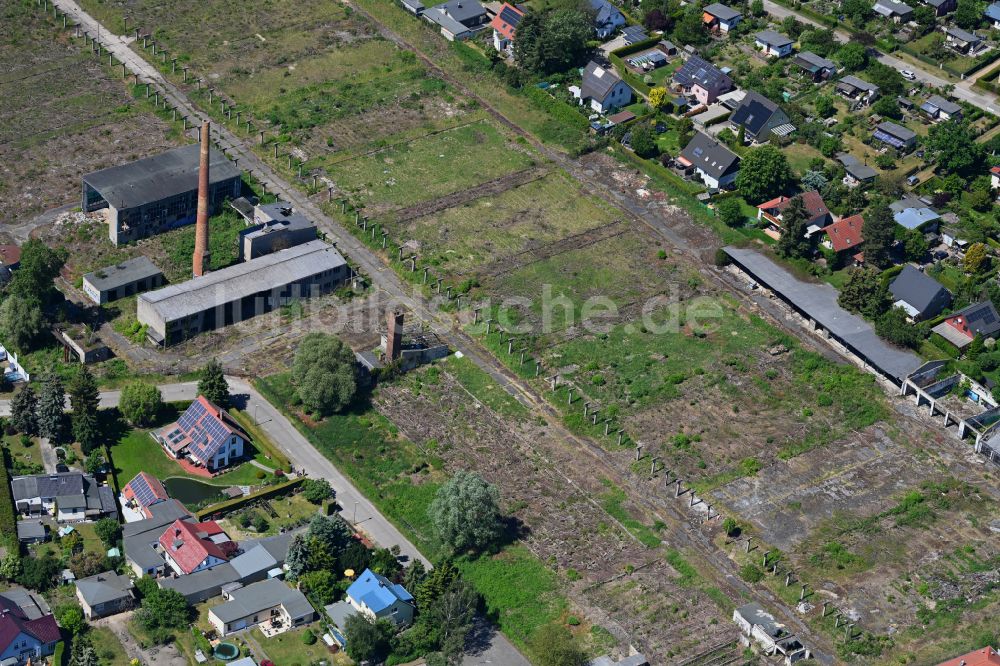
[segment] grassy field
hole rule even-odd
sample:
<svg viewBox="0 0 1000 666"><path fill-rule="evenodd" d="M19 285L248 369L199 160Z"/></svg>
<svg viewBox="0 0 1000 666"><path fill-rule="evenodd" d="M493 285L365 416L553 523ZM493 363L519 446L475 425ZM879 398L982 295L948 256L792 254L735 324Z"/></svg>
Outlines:
<svg viewBox="0 0 1000 666"><path fill-rule="evenodd" d="M528 150L515 146L497 127L486 121L479 121L418 139L407 143L391 146L375 153L346 159L309 161L310 168L321 167L355 203L366 207L385 208L408 206L458 191L533 165L536 159Z"/></svg>
<svg viewBox="0 0 1000 666"><path fill-rule="evenodd" d="M79 177L85 173L128 161L175 145L180 138L163 122L134 106L125 86L111 77L87 48L57 35L55 19L42 17L41 7L20 1L4 3L0 10L0 93L5 101L0 106L0 161L5 167L0 173L0 218L5 224L25 222L43 210L80 201Z"/></svg>
<svg viewBox="0 0 1000 666"><path fill-rule="evenodd" d="M129 666L130 660L118 637L109 629L105 627L90 627L88 633L96 650L102 666Z"/></svg>
<svg viewBox="0 0 1000 666"><path fill-rule="evenodd" d="M608 205L584 193L578 185L562 172L550 172L526 183L493 196L479 198L434 214L419 217L401 225L389 214L378 219L394 238L403 238L417 242L426 261L444 273L447 279L461 280L521 253L613 221L615 215Z"/></svg>
<svg viewBox="0 0 1000 666"><path fill-rule="evenodd" d="M294 494L289 496L266 501L278 516L274 518L267 512L254 508L244 510L235 514L231 514L221 521L229 535L237 539L251 539L264 535L272 535L280 532L285 528L290 528L306 522L319 511L320 507L311 503L300 494ZM267 522L268 527L265 531L259 532L252 528L246 529L242 528L239 523L239 517L241 513L246 513L252 521L261 515Z"/></svg>
<svg viewBox="0 0 1000 666"><path fill-rule="evenodd" d="M315 446L351 477L354 483L432 560L438 553L426 513L437 489L446 478L441 459L434 455L435 441L425 441L423 449L400 435L395 427L374 409L366 405L356 406L347 413L329 417L320 423L313 423L289 407L294 403L287 375L275 375L257 380L257 388L274 404L283 407L292 421ZM566 601L559 591L557 575L521 546L514 545L491 557L459 558L456 563L483 596L490 616L512 640L520 644L535 628L557 616L565 607ZM509 412L518 410L506 398L498 397L478 370L467 365L468 361L457 360L470 391ZM456 361L447 361L450 370ZM423 381L434 381L425 376Z"/></svg>
<svg viewBox="0 0 1000 666"><path fill-rule="evenodd" d="M448 371L452 373L464 388L481 402L499 414L516 419L525 419L529 414L528 409L505 391L484 371L467 359L450 356L443 362Z"/></svg>

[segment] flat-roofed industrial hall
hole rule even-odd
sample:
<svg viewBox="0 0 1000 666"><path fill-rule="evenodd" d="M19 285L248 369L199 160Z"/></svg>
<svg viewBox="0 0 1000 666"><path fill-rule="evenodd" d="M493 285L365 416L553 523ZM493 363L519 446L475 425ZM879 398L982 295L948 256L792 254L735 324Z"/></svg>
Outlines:
<svg viewBox="0 0 1000 666"><path fill-rule="evenodd" d="M270 311L296 299L316 296L330 291L350 277L350 268L340 253L332 246L319 239L252 260L216 270L194 279L140 295L137 304L138 321L147 326L147 335L154 342L165 345L174 344L202 332L233 324Z"/></svg>
<svg viewBox="0 0 1000 666"><path fill-rule="evenodd" d="M117 245L148 237L194 222L197 209L198 190L199 144L191 144L130 163L87 174L82 178L82 209L85 213L107 208L110 240ZM209 199L211 214L218 212L224 201L239 198L242 188L240 170L220 151L212 149L210 153L210 176Z"/></svg>

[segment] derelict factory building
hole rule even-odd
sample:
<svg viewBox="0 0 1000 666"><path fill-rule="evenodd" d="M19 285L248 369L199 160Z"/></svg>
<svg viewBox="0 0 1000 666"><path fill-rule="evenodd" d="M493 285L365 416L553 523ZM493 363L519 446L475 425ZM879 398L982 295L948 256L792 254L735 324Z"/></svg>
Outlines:
<svg viewBox="0 0 1000 666"><path fill-rule="evenodd" d="M267 312L298 299L329 292L350 277L350 267L334 247L320 240L314 240L294 247L208 273L201 277L140 295L137 304L137 317L139 322L146 325L148 338L157 344L168 345L176 343L200 333L236 323Z"/></svg>
<svg viewBox="0 0 1000 666"><path fill-rule="evenodd" d="M152 236L195 221L198 193L199 144L191 144L130 163L87 174L83 177L82 192L82 211L89 212L107 208L110 240L117 245ZM238 198L241 193L241 172L221 151L212 149L210 153L210 181L209 192L210 214L218 212L224 201Z"/></svg>

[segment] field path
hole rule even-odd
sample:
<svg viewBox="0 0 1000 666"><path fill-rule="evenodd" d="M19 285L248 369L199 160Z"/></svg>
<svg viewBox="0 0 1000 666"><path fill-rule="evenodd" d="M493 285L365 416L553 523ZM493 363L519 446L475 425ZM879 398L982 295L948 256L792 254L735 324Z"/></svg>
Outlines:
<svg viewBox="0 0 1000 666"><path fill-rule="evenodd" d="M245 140L236 136L224 126L212 124L212 136L217 145L270 191L291 203L321 228L368 279L400 306L404 306L441 336L454 351L459 351L526 407L541 416L567 449L585 457L594 470L629 491L632 500L646 512L674 526L673 546L693 549L716 573L716 583L730 599L755 599L779 614L801 639L818 651L817 660L831 664L832 645L826 637L816 633L768 589L748 586L735 575L735 564L711 542L709 535L694 524L684 506L687 502L654 495L634 481L631 470L612 461L596 443L569 432L557 410L528 384L509 371L457 326L458 322L426 301L419 291L408 288L389 266L313 203L308 197L287 183L254 153ZM677 249L702 264L714 247L711 237L682 211L668 216L645 209L624 192L607 187L585 166L540 142L482 98L364 10L351 6L372 21L386 38L415 53L422 62L468 96L477 100L496 120L582 183L586 189L627 212L629 217L652 227ZM111 34L72 0L54 0L56 6L73 18L82 31L95 38L144 83L195 126L209 119L174 84L166 80L156 68L130 49L128 39ZM490 648L499 651L491 657L494 664L522 664L527 663L505 636L496 633ZM332 467L328 461L309 445L309 462ZM710 279L718 281L717 274L703 270ZM399 534L401 545L407 541Z"/></svg>

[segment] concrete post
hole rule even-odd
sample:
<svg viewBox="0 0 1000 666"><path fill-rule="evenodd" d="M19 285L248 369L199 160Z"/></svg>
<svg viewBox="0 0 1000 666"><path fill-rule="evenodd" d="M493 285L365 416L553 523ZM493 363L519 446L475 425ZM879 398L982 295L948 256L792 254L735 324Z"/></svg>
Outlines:
<svg viewBox="0 0 1000 666"><path fill-rule="evenodd" d="M187 120L186 116L182 118L182 129L185 133L186 132L187 126Z"/></svg>
<svg viewBox="0 0 1000 666"><path fill-rule="evenodd" d="M536 361L535 366L535 370L534 375L535 377L539 376L540 370L540 363Z"/></svg>
<svg viewBox="0 0 1000 666"><path fill-rule="evenodd" d="M188 68L189 67L185 66L183 68L182 66L183 79L183 83L187 83Z"/></svg>
<svg viewBox="0 0 1000 666"><path fill-rule="evenodd" d="M513 342L511 339L508 339L508 355L512 354Z"/></svg>
<svg viewBox="0 0 1000 666"><path fill-rule="evenodd" d="M695 495L693 492L690 494L689 501L689 508L694 506L695 504Z"/></svg>
<svg viewBox="0 0 1000 666"><path fill-rule="evenodd" d="M209 101L211 105L212 104L214 99L214 90L211 88L208 89L210 99Z"/></svg>
<svg viewBox="0 0 1000 666"><path fill-rule="evenodd" d="M587 418L589 415L589 409L590 403L588 402L584 402L584 418Z"/></svg>
<svg viewBox="0 0 1000 666"><path fill-rule="evenodd" d="M248 120L246 123L246 130L247 134L250 134L251 132L251 121ZM331 199L332 201L332 196Z"/></svg>
<svg viewBox="0 0 1000 666"><path fill-rule="evenodd" d="M402 261L402 255L403 249L404 248L400 247L398 249L398 255L397 259L398 261Z"/></svg>
<svg viewBox="0 0 1000 666"><path fill-rule="evenodd" d="M410 272L414 272L415 270L416 255L415 255L410 258L411 265L410 268Z"/></svg>
<svg viewBox="0 0 1000 666"><path fill-rule="evenodd" d="M557 376L554 376L550 378L551 385L551 389L553 392L556 391L557 385L556 386Z"/></svg>
<svg viewBox="0 0 1000 666"><path fill-rule="evenodd" d="M623 432L622 430L619 430L617 434L617 444L620 445L622 444Z"/></svg>
<svg viewBox="0 0 1000 666"><path fill-rule="evenodd" d="M827 615L829 603L828 601L824 601L822 605L822 613L821 617L825 617Z"/></svg>
<svg viewBox="0 0 1000 666"><path fill-rule="evenodd" d="M839 628L839 627L841 620L841 616L839 615L837 615L835 619L835 628Z"/></svg>
<svg viewBox="0 0 1000 666"><path fill-rule="evenodd" d="M145 98L149 99L150 95L150 84L148 83L146 84L145 93Z"/></svg>
<svg viewBox="0 0 1000 666"><path fill-rule="evenodd" d="M429 268L425 267L423 273L422 283L426 285L428 274L428 269Z"/></svg>
<svg viewBox="0 0 1000 666"><path fill-rule="evenodd" d="M752 537L748 537L748 538L745 545L745 553L749 553L751 549Z"/></svg>
<svg viewBox="0 0 1000 666"><path fill-rule="evenodd" d="M678 498L680 495L681 479L678 477L675 481L675 498Z"/></svg>
<svg viewBox="0 0 1000 666"><path fill-rule="evenodd" d="M791 578L791 573L789 572L787 573L786 574L785 583L785 587L786 587L790 586Z"/></svg>
<svg viewBox="0 0 1000 666"><path fill-rule="evenodd" d="M479 320L480 311L478 308L474 308L474 324L478 324Z"/></svg>
<svg viewBox="0 0 1000 666"><path fill-rule="evenodd" d="M448 300L451 300L452 296L452 286L448 285L446 292L446 296Z"/></svg>
<svg viewBox="0 0 1000 666"><path fill-rule="evenodd" d="M260 131L260 144L263 145L265 141L265 135L264 131ZM346 203L345 201L344 206L346 209ZM342 212L344 212L343 209Z"/></svg>
<svg viewBox="0 0 1000 666"><path fill-rule="evenodd" d="M176 109L172 109L171 117L172 121L176 121Z"/></svg>
<svg viewBox="0 0 1000 666"><path fill-rule="evenodd" d="M173 58L171 61L171 74L175 74L176 70L177 59Z"/></svg>
<svg viewBox="0 0 1000 666"><path fill-rule="evenodd" d="M126 70L126 66L123 62L122 67L122 76L123 80L125 79L127 75Z"/></svg>
<svg viewBox="0 0 1000 666"><path fill-rule="evenodd" d="M637 444L636 447L635 460L638 461L641 459L643 446L642 444Z"/></svg>
<svg viewBox="0 0 1000 666"><path fill-rule="evenodd" d="M596 426L598 415L596 411L591 415L593 416L593 420L592 424Z"/></svg>
<svg viewBox="0 0 1000 666"><path fill-rule="evenodd" d="M801 587L800 595L799 599L800 601L804 600L806 592L806 587L807 587L804 583Z"/></svg>
<svg viewBox="0 0 1000 666"><path fill-rule="evenodd" d="M568 404L572 404L573 400L573 390L571 386L568 390Z"/></svg>
<svg viewBox="0 0 1000 666"><path fill-rule="evenodd" d="M386 249L387 236L387 232L383 231L381 245L382 249ZM314 183L315 181L315 176L314 178Z"/></svg>
<svg viewBox="0 0 1000 666"><path fill-rule="evenodd" d="M312 188L314 189L316 188L317 180L317 176L314 174L312 177ZM385 232L383 232L384 236Z"/></svg>

